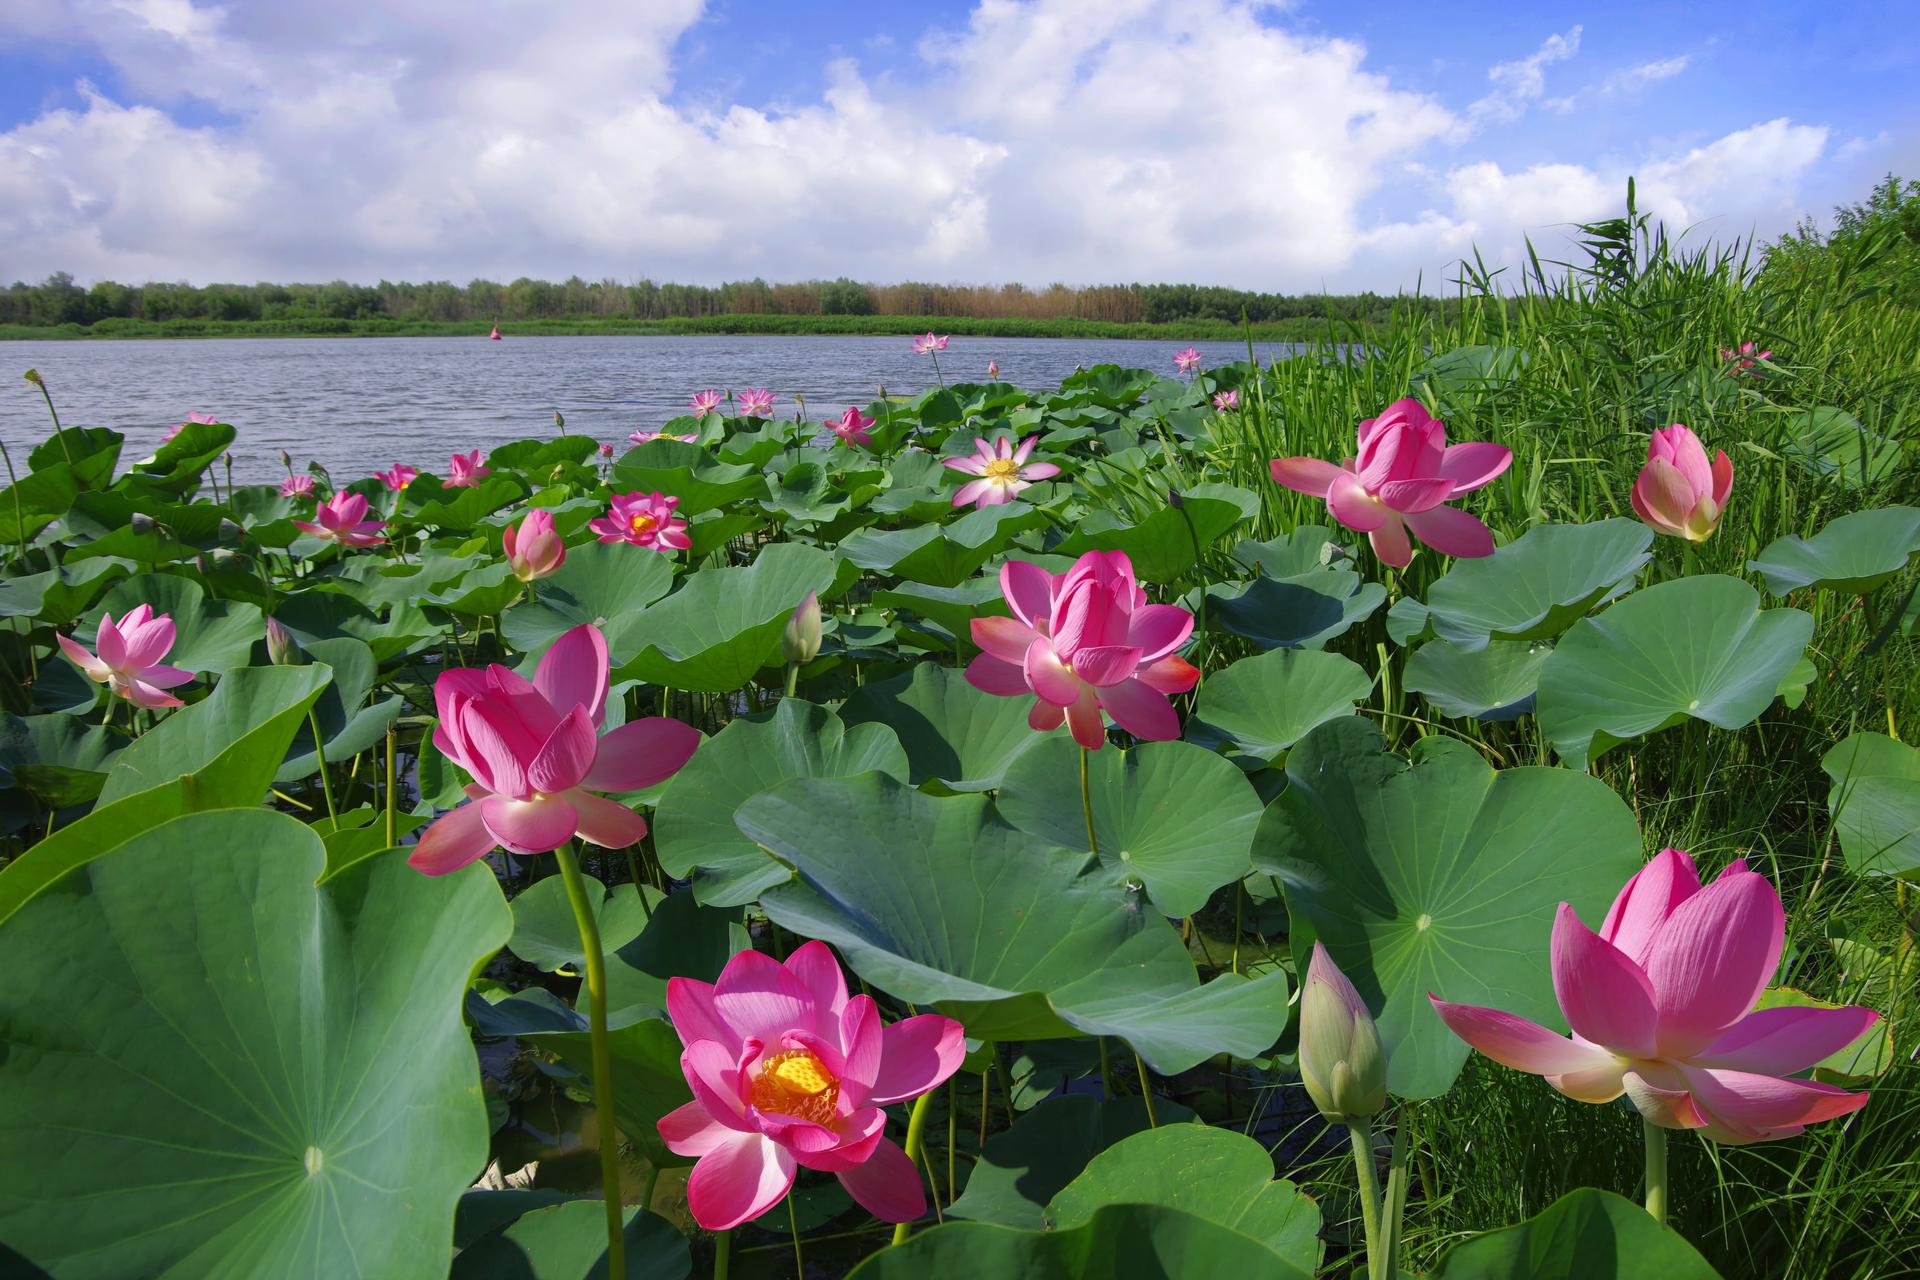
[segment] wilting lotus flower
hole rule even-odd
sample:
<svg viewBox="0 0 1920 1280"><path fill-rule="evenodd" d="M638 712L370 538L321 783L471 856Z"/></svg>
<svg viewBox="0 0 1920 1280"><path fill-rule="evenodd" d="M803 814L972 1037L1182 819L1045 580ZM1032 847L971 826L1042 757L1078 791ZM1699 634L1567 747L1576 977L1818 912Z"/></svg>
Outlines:
<svg viewBox="0 0 1920 1280"><path fill-rule="evenodd" d="M450 477L446 482L446 487L476 487L481 479L491 474L490 469L483 465L483 452L477 449L466 455L456 454L449 458Z"/></svg>
<svg viewBox="0 0 1920 1280"><path fill-rule="evenodd" d="M279 493L284 498L303 498L312 496L315 482L311 475L291 475L281 482Z"/></svg>
<svg viewBox="0 0 1920 1280"><path fill-rule="evenodd" d="M213 424L218 422L218 418L212 415L195 412L190 412L186 421L175 425L167 430L163 435L162 442L169 443L187 426L193 424Z"/></svg>
<svg viewBox="0 0 1920 1280"><path fill-rule="evenodd" d="M862 414L857 406L849 406L838 418L829 420L826 424L829 430L843 442L850 445L870 446L873 440L867 429L874 425L875 420Z"/></svg>
<svg viewBox="0 0 1920 1280"><path fill-rule="evenodd" d="M1404 568L1413 554L1407 530L1438 551L1455 557L1481 557L1493 554L1492 534L1475 516L1444 505L1450 498L1486 485L1509 468L1513 454L1506 447L1480 441L1446 446L1444 426L1414 398L1395 401L1379 417L1360 422L1358 459L1348 459L1338 466L1317 458L1297 457L1273 460L1270 473L1281 486L1325 500L1333 517L1346 527L1367 533L1375 554L1386 564Z"/></svg>
<svg viewBox="0 0 1920 1280"><path fill-rule="evenodd" d="M648 831L644 819L630 808L596 793L638 791L670 777L688 761L699 742L698 732L677 720L655 717L634 720L601 735L609 677L608 649L600 630L588 623L562 634L539 661L532 683L503 665L445 670L434 685L438 719L432 743L473 778L463 802L428 826L407 862L418 871L437 876L465 867L498 845L520 854L549 852L576 836L605 848L636 844Z"/></svg>
<svg viewBox="0 0 1920 1280"><path fill-rule="evenodd" d="M293 520L292 524L310 534L337 542L345 548L363 548L379 544L384 538L378 531L384 527L385 520L367 520L368 502L364 495L342 490L316 506L314 521Z"/></svg>
<svg viewBox="0 0 1920 1280"><path fill-rule="evenodd" d="M149 604L142 603L127 611L116 624L111 614L103 614L96 636L97 656L69 636L55 635L64 655L94 682L106 685L112 694L147 709L182 706L181 700L163 691L192 680L192 672L159 664L175 643L176 627L168 614L155 616Z"/></svg>
<svg viewBox="0 0 1920 1280"><path fill-rule="evenodd" d="M1064 575L1053 575L1033 563L1009 560L1002 565L1000 586L1014 616L972 619L971 637L982 650L965 671L970 685L999 696L1038 695L1028 717L1031 728L1046 732L1066 721L1073 737L1085 750L1097 750L1106 742L1102 709L1123 729L1143 740L1164 741L1180 737L1180 725L1167 695L1188 690L1198 681L1199 670L1173 654L1192 634L1193 616L1176 606L1147 603L1124 552L1084 553Z"/></svg>
<svg viewBox="0 0 1920 1280"><path fill-rule="evenodd" d="M992 442L975 437L976 453L973 457L943 460L943 465L950 469L980 478L962 485L951 500L954 506L974 504L977 509L1009 502L1032 483L1058 475L1061 468L1049 462L1030 463L1026 462L1038 440L1038 435L1029 437L1016 448L1009 436L999 436Z"/></svg>
<svg viewBox="0 0 1920 1280"><path fill-rule="evenodd" d="M1374 1116L1385 1103L1386 1059L1373 1018L1350 981L1316 939L1301 998L1297 1063L1308 1094L1326 1119L1340 1124Z"/></svg>
<svg viewBox="0 0 1920 1280"><path fill-rule="evenodd" d="M1215 394L1212 399L1212 404L1217 412L1227 412L1238 408L1239 394L1236 389L1228 389Z"/></svg>
<svg viewBox="0 0 1920 1280"><path fill-rule="evenodd" d="M566 558L566 547L555 529L552 514L545 510L533 509L528 511L518 526L509 525L503 531L503 546L506 559L516 578L523 582L530 582L550 576L561 568Z"/></svg>
<svg viewBox="0 0 1920 1280"><path fill-rule="evenodd" d="M1190 374L1197 370L1201 362L1202 357L1195 347L1190 346L1176 353L1173 360L1180 372Z"/></svg>
<svg viewBox="0 0 1920 1280"><path fill-rule="evenodd" d="M1700 542L1712 535L1721 519L1733 479L1733 467L1725 451L1718 451L1710 464L1699 438L1686 426L1678 424L1652 432L1647 460L1637 478L1630 499L1634 512L1655 531Z"/></svg>
<svg viewBox="0 0 1920 1280"><path fill-rule="evenodd" d="M996 360L990 359L987 368L987 375L989 378L998 379L1000 371Z"/></svg>
<svg viewBox="0 0 1920 1280"><path fill-rule="evenodd" d="M373 474L383 482L389 491L397 494L404 490L419 474L418 469L403 463L396 463L389 471L378 471Z"/></svg>
<svg viewBox="0 0 1920 1280"><path fill-rule="evenodd" d="M689 1209L702 1228L720 1232L759 1216L789 1191L799 1166L835 1174L852 1198L883 1221L910 1222L926 1210L920 1173L904 1151L884 1136L885 1106L927 1094L955 1073L965 1054L962 1024L936 1014L922 1014L884 1025L877 1005L866 995L849 996L841 967L826 944L812 940L797 948L784 964L751 949L735 954L714 984L676 976L667 981L668 1014L685 1047L680 1066L695 1099L660 1118L657 1128L670 1151L697 1159L686 1186Z"/></svg>
<svg viewBox="0 0 1920 1280"><path fill-rule="evenodd" d="M788 663L803 665L812 661L821 647L823 618L816 592L809 592L790 617L783 630L781 645L783 659Z"/></svg>
<svg viewBox="0 0 1920 1280"><path fill-rule="evenodd" d="M657 440L670 440L696 444L699 438L697 434L680 435L660 430L648 431L644 429L637 429L629 434L628 439L631 443L638 445L644 444ZM610 454L611 448L610 444L607 448Z"/></svg>
<svg viewBox="0 0 1920 1280"><path fill-rule="evenodd" d="M1720 1142L1745 1143L1794 1136L1810 1123L1853 1112L1869 1095L1790 1077L1851 1043L1879 1021L1872 1009L1785 1006L1755 1011L1754 1006L1776 970L1783 949L1784 913L1773 883L1736 860L1704 889L1686 852L1666 848L1622 888L1597 935L1586 927L1568 904L1561 903L1552 933L1551 960L1556 999L1574 1034L1569 1040L1512 1013L1431 999L1435 1010L1462 1039L1497 1062L1544 1077L1555 1089L1576 1100L1604 1104L1626 1093L1647 1122L1664 1128L1697 1129Z"/></svg>
<svg viewBox="0 0 1920 1280"><path fill-rule="evenodd" d="M1756 351L1756 343L1749 341L1741 344L1737 351L1725 348L1719 349L1719 355L1723 362L1728 362L1729 367L1725 370L1728 374L1747 373L1757 377L1758 373L1752 373L1757 362L1772 359L1772 350Z"/></svg>
<svg viewBox="0 0 1920 1280"><path fill-rule="evenodd" d="M771 391L763 388L747 388L738 395L739 411L742 416L761 418L771 417L775 397Z"/></svg>
<svg viewBox="0 0 1920 1280"><path fill-rule="evenodd" d="M951 335L936 335L930 331L913 339L913 349L916 354L930 355L947 349Z"/></svg>
<svg viewBox="0 0 1920 1280"><path fill-rule="evenodd" d="M689 406L694 416L699 417L719 410L725 398L721 392L713 389L707 389L697 393L690 398Z"/></svg>
<svg viewBox="0 0 1920 1280"><path fill-rule="evenodd" d="M692 545L686 531L687 521L673 513L680 499L658 493L642 494L636 492L613 496L608 515L588 521L587 528L599 535L602 543L625 542L656 550L685 549Z"/></svg>

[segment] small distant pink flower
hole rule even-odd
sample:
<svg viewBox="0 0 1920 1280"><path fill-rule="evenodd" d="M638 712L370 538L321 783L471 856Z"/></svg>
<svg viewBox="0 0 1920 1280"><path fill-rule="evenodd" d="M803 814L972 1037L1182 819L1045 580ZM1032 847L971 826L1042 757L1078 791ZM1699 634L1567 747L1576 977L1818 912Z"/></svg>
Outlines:
<svg viewBox="0 0 1920 1280"><path fill-rule="evenodd" d="M913 339L913 349L916 354L929 355L947 349L951 335L937 335L930 331Z"/></svg>
<svg viewBox="0 0 1920 1280"><path fill-rule="evenodd" d="M589 521L587 527L598 535L601 543L624 542L658 551L689 548L691 544L686 532L687 520L674 514L680 498L659 493L642 494L636 492L612 497L609 514Z"/></svg>
<svg viewBox="0 0 1920 1280"><path fill-rule="evenodd" d="M342 490L316 506L314 521L293 520L295 526L312 535L337 542L346 548L363 548L379 544L384 538L378 531L384 527L385 520L367 520L368 502L364 495Z"/></svg>
<svg viewBox="0 0 1920 1280"><path fill-rule="evenodd" d="M1718 451L1711 463L1699 438L1686 425L1676 424L1652 432L1647 460L1637 478L1629 499L1633 510L1648 525L1657 532L1700 543L1712 535L1721 520L1733 481L1733 466L1726 452Z"/></svg>
<svg viewBox="0 0 1920 1280"><path fill-rule="evenodd" d="M1761 375L1755 371L1755 366L1758 361L1770 360L1773 354L1772 350L1756 351L1756 343L1749 341L1741 344L1737 350L1723 348L1719 350L1719 356L1728 366L1725 371L1730 375L1744 373L1757 377Z"/></svg>
<svg viewBox="0 0 1920 1280"><path fill-rule="evenodd" d="M381 480L390 491L397 494L404 490L419 474L418 469L403 463L396 463L390 470L374 472L375 477Z"/></svg>
<svg viewBox="0 0 1920 1280"><path fill-rule="evenodd" d="M1190 346L1175 354L1174 361L1178 370L1183 373L1190 374L1197 370L1200 365L1202 357L1195 347Z"/></svg>
<svg viewBox="0 0 1920 1280"><path fill-rule="evenodd" d="M466 455L456 454L449 458L450 475L445 487L476 487L481 479L491 474L490 469L483 465L483 452L477 449Z"/></svg>
<svg viewBox="0 0 1920 1280"><path fill-rule="evenodd" d="M167 430L162 438L162 443L169 443L187 426L193 424L213 424L219 421L216 416L195 412L190 412L186 421L175 425Z"/></svg>
<svg viewBox="0 0 1920 1280"><path fill-rule="evenodd" d="M690 398L689 406L694 416L699 417L719 410L725 398L722 392L712 389L705 389Z"/></svg>
<svg viewBox="0 0 1920 1280"><path fill-rule="evenodd" d="M611 458L614 453L614 444L602 442L599 447L599 455L603 458Z"/></svg>
<svg viewBox="0 0 1920 1280"><path fill-rule="evenodd" d="M1217 412L1228 412L1238 408L1239 400L1238 390L1230 389L1217 393L1212 399L1212 404Z"/></svg>
<svg viewBox="0 0 1920 1280"><path fill-rule="evenodd" d="M183 706L182 701L164 691L192 680L192 672L160 664L175 642L177 630L169 615L154 615L150 605L142 603L127 611L117 623L109 613L103 616L96 635L97 656L68 636L56 634L56 639L66 657L94 682L106 685L111 693L145 709Z"/></svg>
<svg viewBox="0 0 1920 1280"><path fill-rule="evenodd" d="M765 418L771 417L775 398L771 391L763 388L749 388L740 392L738 398L739 414L746 417Z"/></svg>
<svg viewBox="0 0 1920 1280"><path fill-rule="evenodd" d="M996 360L990 359L987 368L987 377L994 379L998 379L1000 372L999 367Z"/></svg>
<svg viewBox="0 0 1920 1280"><path fill-rule="evenodd" d="M953 496L952 506L973 504L978 508L1009 502L1030 484L1059 474L1059 467L1048 462L1027 463L1038 436L1030 436L1016 448L1010 436L1001 436L992 442L975 437L976 454L970 458L943 459L943 465L950 469L980 478L964 484Z"/></svg>
<svg viewBox="0 0 1920 1280"><path fill-rule="evenodd" d="M312 475L291 475L281 482L279 493L284 498L305 498L313 495L315 480Z"/></svg>
<svg viewBox="0 0 1920 1280"><path fill-rule="evenodd" d="M644 429L637 429L629 434L628 440L637 445L645 444L656 440L670 440L696 444L699 438L697 434L680 435L660 430L649 431Z"/></svg>
<svg viewBox="0 0 1920 1280"><path fill-rule="evenodd" d="M829 420L826 424L829 430L843 442L850 445L871 446L872 442L868 429L874 425L875 420L862 414L857 406L849 406L838 418Z"/></svg>

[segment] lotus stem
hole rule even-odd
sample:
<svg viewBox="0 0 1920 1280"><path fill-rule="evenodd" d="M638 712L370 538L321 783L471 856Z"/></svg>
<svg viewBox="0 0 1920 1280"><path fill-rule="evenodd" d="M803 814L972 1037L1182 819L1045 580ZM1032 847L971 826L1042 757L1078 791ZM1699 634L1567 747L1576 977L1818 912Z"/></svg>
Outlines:
<svg viewBox="0 0 1920 1280"><path fill-rule="evenodd" d="M928 1090L916 1099L910 1114L905 1146L905 1153L916 1169L916 1176L919 1176L924 1132L932 1091ZM905 1242L910 1236L912 1224L908 1221L895 1224L892 1243L897 1245Z"/></svg>
<svg viewBox="0 0 1920 1280"><path fill-rule="evenodd" d="M1645 1208L1658 1224L1665 1226L1667 1219L1667 1130L1643 1118L1643 1125L1646 1157L1645 1164Z"/></svg>
<svg viewBox="0 0 1920 1280"><path fill-rule="evenodd" d="M35 371L29 371L28 378L40 391L48 409L66 462L70 465L74 462L73 456L44 379Z"/></svg>
<svg viewBox="0 0 1920 1280"><path fill-rule="evenodd" d="M1410 1116L1403 1114L1396 1126L1393 1140L1383 1207L1383 1228L1385 1235L1384 1259L1381 1272L1382 1280L1397 1280L1404 1211L1407 1195L1407 1153Z"/></svg>
<svg viewBox="0 0 1920 1280"><path fill-rule="evenodd" d="M732 1237L731 1229L718 1233L716 1241L714 1280L728 1280L730 1265L730 1256ZM610 1276L616 1274L609 1271Z"/></svg>
<svg viewBox="0 0 1920 1280"><path fill-rule="evenodd" d="M1080 786L1084 820L1089 840L1090 850L1097 860L1098 854L1098 845L1091 805L1089 777L1089 762L1090 752L1082 746L1080 764Z"/></svg>
<svg viewBox="0 0 1920 1280"><path fill-rule="evenodd" d="M385 764L386 768L385 785L385 843L388 849L397 845L395 786L396 771L395 762L395 733L390 725L385 736Z"/></svg>
<svg viewBox="0 0 1920 1280"><path fill-rule="evenodd" d="M308 723L313 736L317 764L329 819L337 824L338 814L324 751L323 736L316 712L310 705L307 714Z"/></svg>
<svg viewBox="0 0 1920 1280"><path fill-rule="evenodd" d="M555 852L583 947L586 989L588 993L594 1097L599 1139L599 1153L608 1238L608 1276L626 1276L618 1158L618 1140L613 1103L611 1058L607 1028L607 1003L604 957L594 906L588 897L585 882L573 844L565 842Z"/></svg>
<svg viewBox="0 0 1920 1280"><path fill-rule="evenodd" d="M1149 1072L1136 1048L1133 1055L1141 1086L1142 1098L1150 1128L1157 1129L1157 1120L1152 1098Z"/></svg>
<svg viewBox="0 0 1920 1280"><path fill-rule="evenodd" d="M1367 1250L1367 1273L1371 1280L1394 1280L1384 1269L1385 1257L1381 1235L1381 1207L1370 1125L1364 1118L1349 1122L1349 1134L1354 1156Z"/></svg>
<svg viewBox="0 0 1920 1280"><path fill-rule="evenodd" d="M790 1187L786 1197L792 1243L796 1266L795 1277L801 1277L805 1275L800 1232L797 1222L797 1215L794 1203L794 1194L797 1181L794 1187Z"/></svg>

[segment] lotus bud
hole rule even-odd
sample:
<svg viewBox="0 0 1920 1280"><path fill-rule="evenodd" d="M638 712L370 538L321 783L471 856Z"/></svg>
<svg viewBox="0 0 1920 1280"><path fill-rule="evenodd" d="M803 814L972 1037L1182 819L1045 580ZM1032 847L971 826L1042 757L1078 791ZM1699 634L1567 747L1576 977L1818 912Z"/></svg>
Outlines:
<svg viewBox="0 0 1920 1280"><path fill-rule="evenodd" d="M291 471L291 454L283 448L280 452L280 458L284 467Z"/></svg>
<svg viewBox="0 0 1920 1280"><path fill-rule="evenodd" d="M1179 510L1184 508L1184 500L1178 491L1170 488L1168 492L1168 497L1169 505L1174 509Z"/></svg>
<svg viewBox="0 0 1920 1280"><path fill-rule="evenodd" d="M137 534L147 534L155 532L158 526L156 521L152 517L137 511L131 514L129 523L133 532Z"/></svg>
<svg viewBox="0 0 1920 1280"><path fill-rule="evenodd" d="M1327 1120L1343 1124L1368 1118L1380 1110L1385 1102L1386 1058L1372 1017L1352 984L1332 960L1322 944L1316 941L1301 999L1299 1033L1298 1066L1311 1099Z"/></svg>
<svg viewBox="0 0 1920 1280"><path fill-rule="evenodd" d="M293 666L300 650L288 630L274 618L270 616L266 620L266 641L268 653L274 666Z"/></svg>
<svg viewBox="0 0 1920 1280"><path fill-rule="evenodd" d="M816 658L821 646L822 634L822 616L816 592L809 592L790 617L782 634L781 649L785 662L802 666Z"/></svg>
<svg viewBox="0 0 1920 1280"><path fill-rule="evenodd" d="M219 537L224 541L232 542L241 540L244 536L244 531L242 527L229 518L223 516L219 521L218 530Z"/></svg>
<svg viewBox="0 0 1920 1280"><path fill-rule="evenodd" d="M554 424L556 429L564 429L565 423L563 415L557 410L554 413Z"/></svg>
<svg viewBox="0 0 1920 1280"><path fill-rule="evenodd" d="M35 368L30 368L23 373L23 378L28 382L37 386L44 386L43 380Z"/></svg>
<svg viewBox="0 0 1920 1280"><path fill-rule="evenodd" d="M531 509L518 525L508 525L503 531L503 546L505 557L514 575L522 582L530 582L550 576L561 568L566 559L566 548L555 528L552 513L541 509Z"/></svg>

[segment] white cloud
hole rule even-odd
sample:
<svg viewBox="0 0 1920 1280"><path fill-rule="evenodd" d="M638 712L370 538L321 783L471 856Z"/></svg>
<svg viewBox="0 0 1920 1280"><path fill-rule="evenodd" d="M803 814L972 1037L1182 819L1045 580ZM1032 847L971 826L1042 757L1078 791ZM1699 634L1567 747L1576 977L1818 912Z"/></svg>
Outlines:
<svg viewBox="0 0 1920 1280"><path fill-rule="evenodd" d="M1491 93L1473 103L1469 110L1470 117L1477 122L1505 123L1518 119L1529 105L1542 99L1546 85L1545 67L1572 59L1577 54L1583 27L1577 24L1566 33L1550 35L1536 52L1523 59L1497 64L1486 74L1494 87Z"/></svg>
<svg viewBox="0 0 1920 1280"><path fill-rule="evenodd" d="M1638 65L1613 74L1603 83L1603 91L1608 92L1631 91L1652 83L1672 78L1684 72L1691 62L1691 55L1679 55Z"/></svg>

